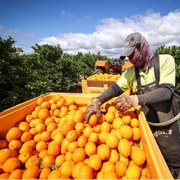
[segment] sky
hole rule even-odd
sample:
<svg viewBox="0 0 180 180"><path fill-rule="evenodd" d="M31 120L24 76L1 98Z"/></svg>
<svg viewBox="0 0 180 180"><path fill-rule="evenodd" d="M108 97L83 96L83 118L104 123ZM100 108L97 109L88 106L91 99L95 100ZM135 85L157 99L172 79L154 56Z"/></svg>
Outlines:
<svg viewBox="0 0 180 180"><path fill-rule="evenodd" d="M4 39L11 35L16 42L16 46L22 48L25 54L33 53L32 47L37 43L38 45L49 44L55 46L59 44L64 53L67 53L73 55L77 54L78 52L95 54L101 51L101 55L105 55L111 58L119 58L124 48L124 40L130 33L137 32L141 33L147 40L153 53L159 46L170 46L175 45L180 46L180 0L0 0L0 36Z"/></svg>

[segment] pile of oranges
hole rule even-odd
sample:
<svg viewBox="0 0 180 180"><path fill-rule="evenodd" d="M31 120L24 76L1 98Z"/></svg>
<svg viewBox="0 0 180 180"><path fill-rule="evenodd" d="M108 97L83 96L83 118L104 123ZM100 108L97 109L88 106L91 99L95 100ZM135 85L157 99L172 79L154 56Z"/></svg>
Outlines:
<svg viewBox="0 0 180 180"><path fill-rule="evenodd" d="M99 73L101 74L96 74L88 77L87 80L91 80L106 81L118 81L121 76L120 74L115 75L111 74L103 73L105 74Z"/></svg>
<svg viewBox="0 0 180 180"><path fill-rule="evenodd" d="M66 99L58 94L55 98L46 101L43 97L37 98L37 104L32 113L26 116L24 120L19 122L7 132L4 138L0 140L0 179L86 179L147 179L146 159L144 151L139 146L141 136L141 132L139 128L139 120L133 110L131 109L124 113L117 111L113 105L106 103L104 113L102 113L99 122L95 114L91 116L88 124L84 124L84 116L88 106L78 106L72 98Z"/></svg>

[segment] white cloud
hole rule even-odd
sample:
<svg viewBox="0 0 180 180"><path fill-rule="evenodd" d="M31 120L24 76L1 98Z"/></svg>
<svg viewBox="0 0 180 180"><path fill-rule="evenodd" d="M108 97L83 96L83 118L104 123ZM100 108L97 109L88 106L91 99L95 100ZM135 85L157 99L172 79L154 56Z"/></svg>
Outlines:
<svg viewBox="0 0 180 180"><path fill-rule="evenodd" d="M157 13L150 11L145 15L139 15L133 16L129 18L120 19L116 19L112 18L102 19L100 24L96 26L96 31L91 34L71 33L64 34L60 34L56 37L49 37L43 38L39 45L48 44L55 45L59 44L64 52L71 54L76 54L79 52L86 53L90 52L92 53L96 53L100 51L102 55L106 55L109 57L119 57L123 49L124 40L128 34L138 31L146 38L150 45L153 52L160 46L164 45L168 46L175 45L180 45L180 32L179 34L180 26L180 12L178 9L177 11L171 12L165 16L161 16L160 13ZM62 14L66 14L66 12L62 12Z"/></svg>

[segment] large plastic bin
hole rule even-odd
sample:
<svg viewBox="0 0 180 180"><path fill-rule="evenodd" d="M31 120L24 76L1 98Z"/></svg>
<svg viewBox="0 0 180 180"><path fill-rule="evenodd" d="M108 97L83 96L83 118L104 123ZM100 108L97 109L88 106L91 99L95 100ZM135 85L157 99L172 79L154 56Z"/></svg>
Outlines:
<svg viewBox="0 0 180 180"><path fill-rule="evenodd" d="M144 112L140 112L139 117L140 123L140 127L142 134L141 141L140 143L146 154L148 173L148 178L151 179L173 179L173 178L163 157L154 138L153 134L152 134L148 124L147 125L146 119L143 113ZM6 132L18 122L23 120L24 119L26 115L30 114L32 112L36 105L36 101L38 97L35 98L30 100L4 111L4 112L0 113L0 138L2 139ZM69 98L73 98L78 105L86 105L90 103L92 97L98 96L98 94L87 94L67 93L48 93L43 95L47 101L48 100L59 94L65 98L67 99Z"/></svg>
<svg viewBox="0 0 180 180"><path fill-rule="evenodd" d="M103 80L105 81L89 80L82 80L82 93L87 94L91 93L94 94L100 94L105 91L108 87L112 86L116 81L107 81Z"/></svg>

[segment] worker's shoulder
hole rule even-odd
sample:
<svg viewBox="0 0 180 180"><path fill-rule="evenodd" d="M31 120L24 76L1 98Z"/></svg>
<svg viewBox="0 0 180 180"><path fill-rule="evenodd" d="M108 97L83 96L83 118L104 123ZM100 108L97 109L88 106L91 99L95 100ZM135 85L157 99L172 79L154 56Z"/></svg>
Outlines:
<svg viewBox="0 0 180 180"><path fill-rule="evenodd" d="M163 61L168 60L174 60L173 56L172 56L169 54L160 54L159 57L159 59Z"/></svg>

